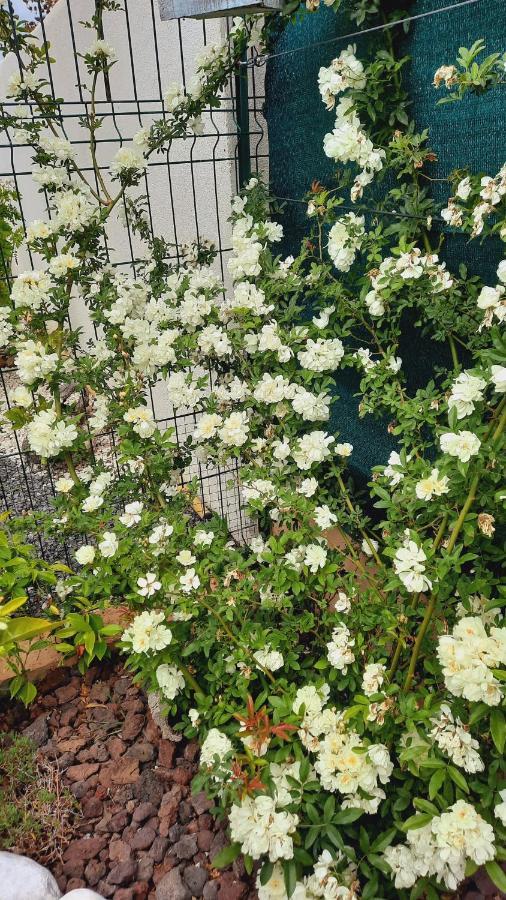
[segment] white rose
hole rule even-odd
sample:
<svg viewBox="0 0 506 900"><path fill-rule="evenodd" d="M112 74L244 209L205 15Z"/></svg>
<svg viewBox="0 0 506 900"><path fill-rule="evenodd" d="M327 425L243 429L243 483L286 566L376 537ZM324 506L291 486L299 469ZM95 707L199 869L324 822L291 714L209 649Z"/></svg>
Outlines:
<svg viewBox="0 0 506 900"><path fill-rule="evenodd" d="M84 565L92 563L94 560L96 552L95 547L91 545L82 545L75 553L75 557L80 565Z"/></svg>

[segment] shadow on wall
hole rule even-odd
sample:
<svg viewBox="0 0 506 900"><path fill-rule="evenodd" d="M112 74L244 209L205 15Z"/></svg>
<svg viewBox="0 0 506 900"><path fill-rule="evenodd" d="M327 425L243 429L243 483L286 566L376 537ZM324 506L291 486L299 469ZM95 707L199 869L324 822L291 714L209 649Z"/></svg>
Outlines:
<svg viewBox="0 0 506 900"><path fill-rule="evenodd" d="M460 46L469 46L479 37L485 38L488 52L503 51L506 28L506 3L502 0L487 0L461 10L453 10L412 23L407 36L398 28L393 33L398 53L412 58L407 71L407 88L412 99L412 114L419 129L429 128L430 144L439 156L432 168L431 178L443 178L458 166L469 166L473 171L495 174L504 161L504 136L506 121L505 92L500 87L481 97L468 96L460 103L435 106L439 97L432 85L433 74L440 65L454 61ZM273 194L279 197L302 198L314 178L330 185L335 170L333 162L324 156L322 147L323 135L333 127L333 113L326 110L319 95L317 81L320 66L327 65L351 41L347 38L325 46L311 47L317 42L358 30L343 13L336 14L322 6L316 14L304 16L280 35L273 52L306 48L272 59L267 65L266 88L266 114L269 135L271 184ZM339 375L339 401L332 423L354 447L352 462L357 477L366 478L372 466L385 462L396 443L386 431L387 422L377 423L370 417L359 421L357 416L358 402L354 396L360 380L354 372L346 371ZM435 365L449 363L446 347L422 340L413 327L407 322L400 351L411 390L427 382ZM448 235L442 255L450 269L456 269L461 261L486 280L492 279L500 257L500 244L497 240L497 254L487 254L486 259L478 241L468 243L464 236ZM295 252L308 226L304 204L287 203L284 212L285 252ZM366 59L378 41L377 35L351 39L357 46L357 57ZM411 15L442 8L448 0L418 0L410 5ZM437 201L443 204L448 196L448 186L443 182L429 182Z"/></svg>

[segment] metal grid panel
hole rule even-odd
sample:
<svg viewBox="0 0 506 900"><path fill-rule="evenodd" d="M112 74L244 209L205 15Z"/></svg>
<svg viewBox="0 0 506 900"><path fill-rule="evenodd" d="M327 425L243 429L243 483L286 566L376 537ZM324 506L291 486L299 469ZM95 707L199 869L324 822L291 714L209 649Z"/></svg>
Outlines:
<svg viewBox="0 0 506 900"><path fill-rule="evenodd" d="M139 128L165 115L163 95L170 81L186 82L193 72L195 54L206 44L222 40L229 27L228 20L160 22L157 0L144 0L142 23L136 2L124 0L122 11L104 16L104 37L116 47L120 59L105 81L97 106L105 124L96 137L98 164L106 177L111 156L122 143L128 142ZM174 141L167 152L152 159L138 192L146 195L151 232L163 235L175 244L173 259L179 259L179 244L196 238L209 238L217 245L216 271L227 282L226 262L230 252L230 197L239 184L239 132L236 119L236 84L231 78L220 109L210 109L203 115L204 134ZM41 39L49 41L57 62L51 63L47 52L45 66L52 96L61 100L59 107L63 132L77 149L79 165L86 171L92 171L79 119L89 102L83 88L84 74L79 56L90 42L90 32L79 24L93 12L92 0L60 0L45 20L40 1L37 5ZM50 508L60 467L51 462L44 467L26 449L23 434L5 431L0 437L0 508L17 512ZM237 540L244 540L252 528L241 507L235 471L204 467L196 461L186 470L184 481L198 476L202 503L227 518L231 533ZM0 134L0 177L9 179L15 186L24 227L35 218L49 213L45 195L36 193L31 176L30 148L15 146L8 128ZM249 139L252 171L263 172L267 169L267 137L262 111L264 96L257 69L251 68L248 85ZM111 264L135 273L142 247L131 233L125 207L121 213L126 226L114 222L108 232L108 254ZM162 427L172 424L179 442L193 429L197 417L192 410L171 409L164 396L162 384L150 395L154 416ZM0 407L8 408L16 380L13 368L0 367ZM38 534L33 536L42 554L50 559L63 554L68 560L72 546L62 547ZM115 460L114 434L93 439L95 455ZM75 304L71 311L72 324L81 326L85 337L94 333L83 308ZM16 60L8 58L0 65L0 92L5 97L5 82L16 66ZM24 249L17 260L17 271L37 266L37 259ZM4 259L0 259L0 277L10 285L13 279Z"/></svg>

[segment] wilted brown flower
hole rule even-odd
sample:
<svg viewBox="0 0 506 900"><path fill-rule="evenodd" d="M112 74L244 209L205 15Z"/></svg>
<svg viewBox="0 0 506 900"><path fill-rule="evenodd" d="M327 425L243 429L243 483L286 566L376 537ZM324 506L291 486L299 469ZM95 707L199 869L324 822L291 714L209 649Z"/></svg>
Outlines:
<svg viewBox="0 0 506 900"><path fill-rule="evenodd" d="M496 519L492 515L485 513L480 513L477 520L479 529L484 535L488 537L492 537L495 531L494 523Z"/></svg>

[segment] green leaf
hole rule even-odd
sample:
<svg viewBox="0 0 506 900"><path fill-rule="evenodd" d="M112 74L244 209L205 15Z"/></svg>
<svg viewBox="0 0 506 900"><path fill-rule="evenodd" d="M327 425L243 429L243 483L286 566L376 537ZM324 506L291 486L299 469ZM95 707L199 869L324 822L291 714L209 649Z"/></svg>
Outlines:
<svg viewBox="0 0 506 900"><path fill-rule="evenodd" d="M497 887L504 893L506 893L506 874L495 860L493 861L487 862L485 866L487 873Z"/></svg>
<svg viewBox="0 0 506 900"><path fill-rule="evenodd" d="M359 809L351 808L342 810L335 815L333 819L333 825L340 825L349 824L355 821L363 815L363 811Z"/></svg>
<svg viewBox="0 0 506 900"><path fill-rule="evenodd" d="M214 857L211 861L212 866L219 869L228 867L231 863L237 859L241 852L241 847L240 843L236 842L227 846Z"/></svg>
<svg viewBox="0 0 506 900"><path fill-rule="evenodd" d="M435 771L432 775L429 782L429 796L430 800L434 799L443 783L445 779L446 775L446 770L443 768Z"/></svg>
<svg viewBox="0 0 506 900"><path fill-rule="evenodd" d="M333 825L328 825L326 829L326 836L339 850L344 851L344 841L339 832L337 828Z"/></svg>
<svg viewBox="0 0 506 900"><path fill-rule="evenodd" d="M3 617L9 616L26 602L28 598L26 595L18 596L19 597L12 598L7 602L0 606L0 616Z"/></svg>
<svg viewBox="0 0 506 900"><path fill-rule="evenodd" d="M388 875L390 871L390 868L383 856L378 855L371 852L367 857L368 861L374 866L380 870L383 874Z"/></svg>
<svg viewBox="0 0 506 900"><path fill-rule="evenodd" d="M469 793L469 788L467 782L465 778L459 770L452 766L448 766L448 772L451 778L454 782L460 789L466 793Z"/></svg>
<svg viewBox="0 0 506 900"><path fill-rule="evenodd" d="M415 808L421 812L426 813L432 815L430 816L438 815L439 811L435 805L426 800L422 798L415 798L413 802Z"/></svg>
<svg viewBox="0 0 506 900"><path fill-rule="evenodd" d="M297 873L296 866L293 860L283 863L285 887L288 898L291 897L295 889L297 881Z"/></svg>
<svg viewBox="0 0 506 900"><path fill-rule="evenodd" d="M495 745L499 753L502 754L504 750L506 739L506 722L505 717L502 711L498 709L493 709L490 718L490 722L491 734Z"/></svg>
<svg viewBox="0 0 506 900"><path fill-rule="evenodd" d="M18 697L21 699L25 706L27 706L34 700L37 695L37 689L33 683L27 680L20 691L19 690Z"/></svg>
<svg viewBox="0 0 506 900"><path fill-rule="evenodd" d="M260 872L260 883L263 887L268 883L273 873L274 868L274 864L269 861L263 864L263 866Z"/></svg>
<svg viewBox="0 0 506 900"><path fill-rule="evenodd" d="M23 616L11 620L7 625L7 628L0 633L0 642L5 642L9 640L17 642L27 641L39 635L56 627L60 623L54 622L49 622L48 620L34 617Z"/></svg>
<svg viewBox="0 0 506 900"><path fill-rule="evenodd" d="M323 821L327 823L331 821L334 815L335 809L335 799L333 795L329 795L324 805L323 814Z"/></svg>
<svg viewBox="0 0 506 900"><path fill-rule="evenodd" d="M420 828L432 821L433 815L427 813L423 813L418 815L414 815L408 818L405 823L401 826L403 831L407 831Z"/></svg>
<svg viewBox="0 0 506 900"><path fill-rule="evenodd" d="M397 832L397 828L393 828L388 830L385 834L379 836L373 843L370 848L372 852L377 853L383 852L391 843L395 836Z"/></svg>

